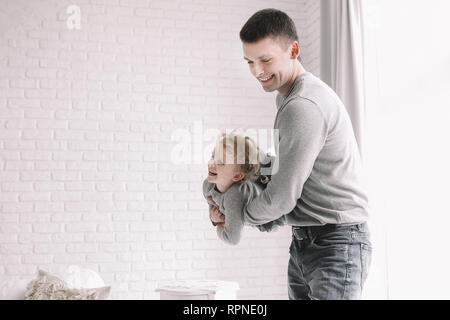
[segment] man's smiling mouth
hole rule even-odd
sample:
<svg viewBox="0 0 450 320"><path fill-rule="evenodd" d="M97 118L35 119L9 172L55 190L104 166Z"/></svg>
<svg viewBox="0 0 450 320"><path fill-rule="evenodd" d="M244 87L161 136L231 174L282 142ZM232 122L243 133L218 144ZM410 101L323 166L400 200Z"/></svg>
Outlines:
<svg viewBox="0 0 450 320"><path fill-rule="evenodd" d="M258 78L259 81L264 82L270 81L274 76L275 75L271 75L271 76L264 78Z"/></svg>

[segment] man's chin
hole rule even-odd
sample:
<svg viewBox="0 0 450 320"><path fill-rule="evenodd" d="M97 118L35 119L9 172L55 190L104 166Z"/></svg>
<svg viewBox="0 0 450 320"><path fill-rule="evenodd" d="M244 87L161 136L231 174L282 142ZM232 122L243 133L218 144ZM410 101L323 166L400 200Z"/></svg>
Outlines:
<svg viewBox="0 0 450 320"><path fill-rule="evenodd" d="M272 92L276 90L275 88L269 87L263 87L265 86L262 87L265 92Z"/></svg>

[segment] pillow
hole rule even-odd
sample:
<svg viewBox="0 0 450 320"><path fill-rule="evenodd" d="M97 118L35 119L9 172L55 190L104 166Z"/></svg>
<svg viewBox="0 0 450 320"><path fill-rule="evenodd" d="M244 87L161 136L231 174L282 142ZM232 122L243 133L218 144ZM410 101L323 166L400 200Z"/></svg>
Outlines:
<svg viewBox="0 0 450 320"><path fill-rule="evenodd" d="M70 288L66 282L59 278L44 271L40 270L39 271L37 279L31 281L27 286L27 290L25 294L25 300L105 300L109 295L111 287L107 286L98 288L80 289Z"/></svg>
<svg viewBox="0 0 450 320"><path fill-rule="evenodd" d="M71 265L67 267L64 273L60 274L60 278L65 281L70 288L97 288L106 286L106 285L102 278L95 271L88 269L82 268L76 265Z"/></svg>
<svg viewBox="0 0 450 320"><path fill-rule="evenodd" d="M33 279L29 276L11 276L13 277L0 276L0 300L23 300L25 293L27 284Z"/></svg>

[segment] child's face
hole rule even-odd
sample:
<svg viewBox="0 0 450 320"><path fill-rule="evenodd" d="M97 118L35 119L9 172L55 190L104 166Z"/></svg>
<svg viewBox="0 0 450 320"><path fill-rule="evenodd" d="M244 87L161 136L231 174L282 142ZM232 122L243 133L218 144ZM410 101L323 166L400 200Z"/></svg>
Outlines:
<svg viewBox="0 0 450 320"><path fill-rule="evenodd" d="M243 179L244 175L240 170L240 165L233 163L227 163L231 160L226 161L225 156L225 150L223 153L222 159L216 159L214 152L208 163L208 181L216 184L218 188L221 192L225 192L232 184L239 181Z"/></svg>

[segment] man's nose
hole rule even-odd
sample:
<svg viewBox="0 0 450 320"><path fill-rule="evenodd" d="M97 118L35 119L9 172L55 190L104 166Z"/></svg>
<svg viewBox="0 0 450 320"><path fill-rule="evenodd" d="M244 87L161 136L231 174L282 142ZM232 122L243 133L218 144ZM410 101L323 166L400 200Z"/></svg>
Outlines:
<svg viewBox="0 0 450 320"><path fill-rule="evenodd" d="M262 67L259 64L255 63L254 64L254 75L257 77L261 76L262 74L263 76L264 71Z"/></svg>

